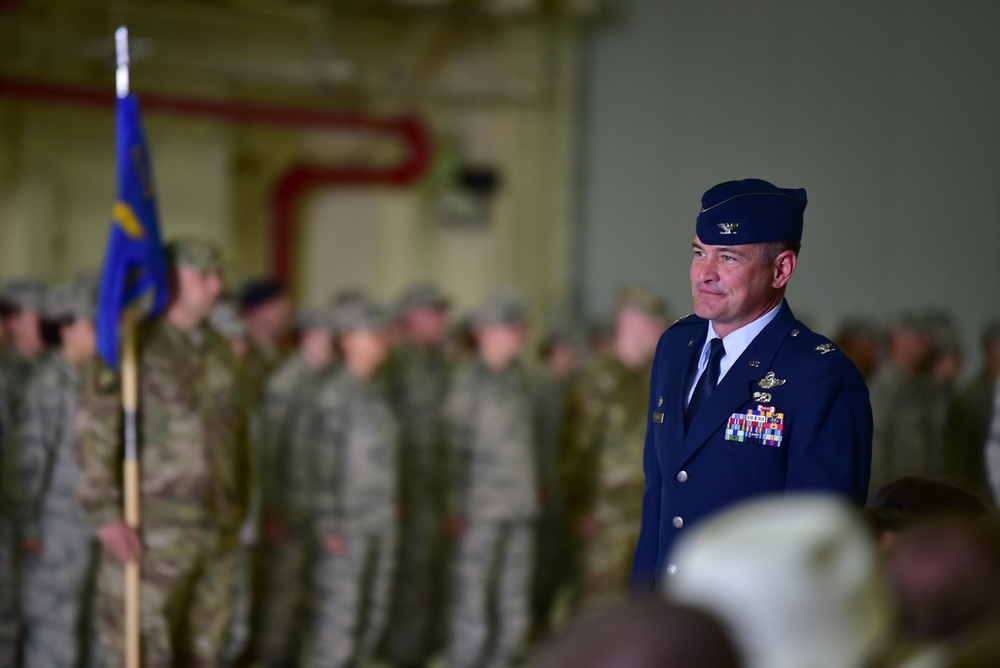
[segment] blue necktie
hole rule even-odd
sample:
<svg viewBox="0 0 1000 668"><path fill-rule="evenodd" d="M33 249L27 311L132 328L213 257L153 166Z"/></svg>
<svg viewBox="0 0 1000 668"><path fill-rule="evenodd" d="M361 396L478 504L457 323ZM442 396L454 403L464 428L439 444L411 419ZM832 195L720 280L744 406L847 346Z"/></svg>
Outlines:
<svg viewBox="0 0 1000 668"><path fill-rule="evenodd" d="M710 355L707 367L702 374L696 385L685 413L685 426L688 426L703 404L713 392L719 380L721 359L725 354L724 346L721 338L714 338L710 343Z"/></svg>

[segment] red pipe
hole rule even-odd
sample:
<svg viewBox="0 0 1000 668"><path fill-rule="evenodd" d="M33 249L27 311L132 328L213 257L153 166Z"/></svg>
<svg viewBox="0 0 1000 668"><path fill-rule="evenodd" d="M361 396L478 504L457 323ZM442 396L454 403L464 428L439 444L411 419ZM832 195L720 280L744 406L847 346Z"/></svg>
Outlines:
<svg viewBox="0 0 1000 668"><path fill-rule="evenodd" d="M358 113L330 112L236 102L143 94L141 102L144 111L234 123L296 128L354 130L393 136L408 149L398 164L378 167L352 164L329 166L300 163L292 165L277 181L272 193L272 269L275 277L286 281L291 278L291 272L297 201L309 190L324 186L405 186L417 180L428 168L434 151L425 125L415 116L405 116L383 119L371 118ZM113 108L116 98L111 91L0 78L0 100L6 97L33 102L104 108Z"/></svg>

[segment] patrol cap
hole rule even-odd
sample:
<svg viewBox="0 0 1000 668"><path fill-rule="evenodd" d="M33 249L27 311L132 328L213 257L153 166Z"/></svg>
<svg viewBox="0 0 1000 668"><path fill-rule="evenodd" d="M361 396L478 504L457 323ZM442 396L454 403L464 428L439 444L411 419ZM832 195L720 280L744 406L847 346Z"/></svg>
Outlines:
<svg viewBox="0 0 1000 668"><path fill-rule="evenodd" d="M783 189L759 178L720 183L703 194L701 208L696 225L697 236L703 243L711 245L738 245L778 241L801 241L803 226L803 214L807 204L806 189Z"/></svg>
<svg viewBox="0 0 1000 668"><path fill-rule="evenodd" d="M334 331L340 334L359 330L376 331L385 329L389 323L388 313L384 309L367 299L360 299L341 304L332 308L331 320Z"/></svg>
<svg viewBox="0 0 1000 668"><path fill-rule="evenodd" d="M664 592L670 600L700 607L719 616L732 633L749 668L784 668L868 665L893 628L894 616L891 598L882 573L879 555L869 528L853 508L835 496L799 493L750 500L715 515L680 537L670 556L672 574L664 575Z"/></svg>
<svg viewBox="0 0 1000 668"><path fill-rule="evenodd" d="M650 289L640 285L626 285L619 290L616 301L616 311L629 307L637 309L653 317L666 321L670 319L665 301Z"/></svg>
<svg viewBox="0 0 1000 668"><path fill-rule="evenodd" d="M282 296L285 294L285 286L279 279L256 279L248 281L241 287L239 294L239 306L244 310L249 310Z"/></svg>
<svg viewBox="0 0 1000 668"><path fill-rule="evenodd" d="M335 308L348 303L363 301L367 301L368 297L363 290L356 288L346 288L334 293L330 300L330 305Z"/></svg>
<svg viewBox="0 0 1000 668"><path fill-rule="evenodd" d="M888 331L893 332L898 332L903 331L915 333L931 339L933 333L928 318L922 314L912 311L903 311L892 316L889 320L887 327Z"/></svg>
<svg viewBox="0 0 1000 668"><path fill-rule="evenodd" d="M45 320L94 320L96 309L96 286L92 280L78 280L71 283L59 286L49 291L40 312Z"/></svg>
<svg viewBox="0 0 1000 668"><path fill-rule="evenodd" d="M551 326L547 329L543 338L544 343L552 345L570 345L577 346L582 344L582 337L578 329L569 322L560 322Z"/></svg>
<svg viewBox="0 0 1000 668"><path fill-rule="evenodd" d="M221 251L216 243L205 239L189 237L172 240L166 244L166 249L168 264L173 267L186 266L201 271L221 271L222 267Z"/></svg>
<svg viewBox="0 0 1000 668"><path fill-rule="evenodd" d="M303 308L296 313L295 322L297 328L302 331L313 330L334 330L334 322L332 310L328 308Z"/></svg>
<svg viewBox="0 0 1000 668"><path fill-rule="evenodd" d="M39 281L24 279L10 279L0 291L0 305L10 308L34 311L41 311L44 305L47 290L44 284Z"/></svg>
<svg viewBox="0 0 1000 668"><path fill-rule="evenodd" d="M517 295L510 293L497 293L490 297L479 306L470 312L467 318L468 326L474 329L494 325L511 325L524 324L526 320L525 309L522 301Z"/></svg>
<svg viewBox="0 0 1000 668"><path fill-rule="evenodd" d="M235 302L231 300L223 300L218 302L212 310L208 318L209 325L226 338L244 338L248 336L248 331L245 322L242 318Z"/></svg>
<svg viewBox="0 0 1000 668"><path fill-rule="evenodd" d="M416 285L405 291L398 301L397 308L400 312L413 308L418 308L439 309L443 310L449 308L449 301L437 287L428 283Z"/></svg>

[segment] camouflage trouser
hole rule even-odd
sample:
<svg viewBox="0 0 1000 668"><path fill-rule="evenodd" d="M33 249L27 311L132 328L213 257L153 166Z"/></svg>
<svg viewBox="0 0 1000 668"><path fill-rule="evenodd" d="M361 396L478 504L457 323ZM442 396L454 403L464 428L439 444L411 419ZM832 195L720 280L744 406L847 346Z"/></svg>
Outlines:
<svg viewBox="0 0 1000 668"><path fill-rule="evenodd" d="M441 515L431 512L413 515L401 525L396 574L394 581L392 610L385 640L385 653L392 663L398 666L423 666L438 647L442 621L445 560Z"/></svg>
<svg viewBox="0 0 1000 668"><path fill-rule="evenodd" d="M100 646L97 640L94 613L94 582L97 568L98 544L89 527L49 525L42 538L43 549L39 555L22 555L22 580L21 598L24 624L23 665L32 668L57 668L100 665Z"/></svg>
<svg viewBox="0 0 1000 668"><path fill-rule="evenodd" d="M458 546L451 585L452 601L447 655L449 668L498 667L508 666L521 645L529 620L529 593L533 564L533 523L528 521L496 522L479 520L470 522Z"/></svg>
<svg viewBox="0 0 1000 668"><path fill-rule="evenodd" d="M591 608L623 600L627 596L629 584L632 561L638 539L639 518L631 522L623 520L611 521L602 521L600 529L585 542L583 557L583 580L581 604L584 608Z"/></svg>
<svg viewBox="0 0 1000 668"><path fill-rule="evenodd" d="M16 533L12 522L6 518L0 517L0 668L13 668L16 661L21 624L20 613L17 597L18 591Z"/></svg>
<svg viewBox="0 0 1000 668"><path fill-rule="evenodd" d="M259 660L263 666L281 666L296 665L301 649L302 636L305 629L309 628L308 607L311 584L309 580L311 556L315 548L311 540L301 537L291 537L279 546L270 546L262 549L263 568L258 611L258 619L255 642Z"/></svg>
<svg viewBox="0 0 1000 668"><path fill-rule="evenodd" d="M241 545L237 550L235 557L234 589L232 604L232 613L225 634L220 665L225 666L237 665L246 650L251 639L252 616L255 604L255 581L254 574L258 553L256 546L250 545Z"/></svg>
<svg viewBox="0 0 1000 668"><path fill-rule="evenodd" d="M553 607L556 597L562 587L570 584L570 574L568 569L570 536L567 527L567 520L561 510L549 508L544 511L536 526L535 533L534 570L532 580L532 615L536 630L547 631L552 621Z"/></svg>
<svg viewBox="0 0 1000 668"><path fill-rule="evenodd" d="M369 659L382 635L387 621L396 548L395 527L389 527L377 533L346 533L347 551L342 556L323 551L318 552L313 570L314 600L310 657L309 665L313 668L336 668L349 665L362 665Z"/></svg>
<svg viewBox="0 0 1000 668"><path fill-rule="evenodd" d="M144 668L205 667L218 665L226 628L231 616L234 587L236 551L232 549L220 554L218 533L212 529L173 528L145 529L143 536L146 547L141 574L141 604L142 664ZM113 554L103 551L99 576L97 606L99 631L107 651L107 665L112 668L123 665L125 640L124 567Z"/></svg>

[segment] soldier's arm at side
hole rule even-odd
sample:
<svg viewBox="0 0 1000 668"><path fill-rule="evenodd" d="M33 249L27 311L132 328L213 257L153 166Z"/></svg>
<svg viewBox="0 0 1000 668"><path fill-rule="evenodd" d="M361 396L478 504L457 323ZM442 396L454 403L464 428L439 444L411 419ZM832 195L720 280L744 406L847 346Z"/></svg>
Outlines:
<svg viewBox="0 0 1000 668"><path fill-rule="evenodd" d="M455 537L462 532L466 511L465 505L469 481L473 432L473 422L476 418L474 410L475 389L473 379L465 369L458 374L446 400L444 411L447 441L447 527L450 534Z"/></svg>
<svg viewBox="0 0 1000 668"><path fill-rule="evenodd" d="M630 591L632 595L642 595L648 593L654 589L658 575L656 569L659 551L661 497L663 480L658 456L656 452L653 431L650 427L652 409L648 407L646 417L647 425L643 457L643 467L646 486L643 498L639 539L636 548L630 580ZM654 360L651 373L649 401L648 406L654 406L654 397L657 393L656 386L659 380L661 355L660 348L663 344L662 336Z"/></svg>
<svg viewBox="0 0 1000 668"><path fill-rule="evenodd" d="M340 397L331 392L321 392L315 404L310 407L308 416L303 420L303 429L298 430L300 437L310 439L309 447L315 454L317 485L316 494L317 528L326 548L335 553L341 553L346 547L343 543L345 453L344 414L345 407Z"/></svg>
<svg viewBox="0 0 1000 668"><path fill-rule="evenodd" d="M96 527L123 521L122 490L123 472L122 411L117 378L106 366L92 367L84 376L83 389L78 407L77 426L78 452L81 466L78 498L92 525Z"/></svg>
<svg viewBox="0 0 1000 668"><path fill-rule="evenodd" d="M866 502L871 471L873 422L868 390L860 374L847 360L830 359L828 365L818 365L814 374L807 382L804 396L795 415L786 418L790 436L786 490L815 490L832 492L849 498L862 505Z"/></svg>
<svg viewBox="0 0 1000 668"><path fill-rule="evenodd" d="M14 463L17 489L15 511L22 534L22 541L26 551L35 552L41 549L39 517L41 502L47 486L54 457L54 431L60 410L54 404L58 397L58 388L44 387L41 376L36 374L29 383L16 420L13 437L9 443L11 459Z"/></svg>

